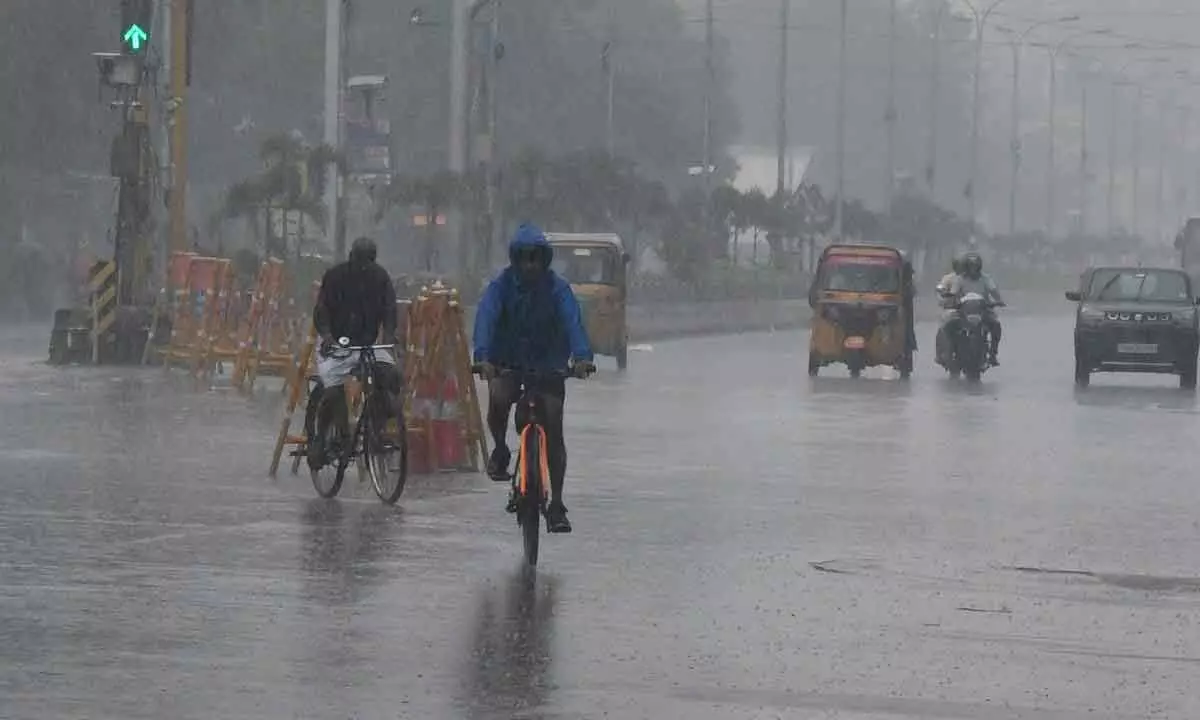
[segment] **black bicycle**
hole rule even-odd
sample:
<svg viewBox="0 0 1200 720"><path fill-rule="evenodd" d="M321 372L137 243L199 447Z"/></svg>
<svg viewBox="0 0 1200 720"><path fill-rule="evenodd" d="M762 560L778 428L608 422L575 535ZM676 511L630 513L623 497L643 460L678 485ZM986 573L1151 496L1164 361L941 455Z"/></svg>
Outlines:
<svg viewBox="0 0 1200 720"><path fill-rule="evenodd" d="M332 498L339 493L351 460L356 459L360 482L370 479L376 493L384 503L393 504L397 502L406 484L408 451L403 415L389 421L391 399L377 387L377 371L380 366L375 355L377 350L393 350L392 345L351 346L344 336L330 353L332 357L346 358L356 351L359 357L346 383L333 389L321 388L317 405L308 415L306 426L308 437L322 437L324 460L319 466L309 465L314 487L321 497ZM296 451L307 456L308 450L306 446Z"/></svg>
<svg viewBox="0 0 1200 720"><path fill-rule="evenodd" d="M540 389L542 381L549 379L564 379L578 376L574 370L541 371L529 370L501 369L498 375L516 379L520 387L519 399L516 405L516 418L518 437L517 459L512 475L508 477L512 487L513 499L510 505L515 511L516 520L522 531L525 559L529 566L537 566L540 532L540 521L546 514L550 501L550 475L547 432L544 423L544 401ZM473 374L481 374L481 365L472 365Z"/></svg>

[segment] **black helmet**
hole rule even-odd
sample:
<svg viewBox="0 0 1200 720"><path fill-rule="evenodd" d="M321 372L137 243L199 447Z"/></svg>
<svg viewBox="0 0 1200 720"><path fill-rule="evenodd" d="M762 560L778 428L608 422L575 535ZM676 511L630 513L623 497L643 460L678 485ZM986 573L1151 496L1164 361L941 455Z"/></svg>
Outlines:
<svg viewBox="0 0 1200 720"><path fill-rule="evenodd" d="M963 256L962 262L964 271L974 277L978 276L982 273L983 265L983 260L981 256L978 252L969 252Z"/></svg>
<svg viewBox="0 0 1200 720"><path fill-rule="evenodd" d="M354 265L363 266L375 262L377 257L377 245L371 238L364 236L355 239L350 249L349 258L350 262Z"/></svg>

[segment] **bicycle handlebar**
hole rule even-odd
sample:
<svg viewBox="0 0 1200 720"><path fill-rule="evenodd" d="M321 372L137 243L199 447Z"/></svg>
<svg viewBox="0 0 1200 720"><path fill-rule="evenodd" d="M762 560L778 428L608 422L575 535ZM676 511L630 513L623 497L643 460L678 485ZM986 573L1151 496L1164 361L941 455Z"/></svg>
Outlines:
<svg viewBox="0 0 1200 720"><path fill-rule="evenodd" d="M370 351L370 357L374 359L374 353L381 350L388 351L394 351L395 345L365 345L361 346L343 345L338 344L322 350L321 354L326 357L340 360L344 360L348 358L355 352L365 353L361 360L366 360L366 355L365 351Z"/></svg>
<svg viewBox="0 0 1200 720"><path fill-rule="evenodd" d="M393 350L395 346L394 344L389 344L387 345L376 345L354 346L338 346L332 349L349 353L350 352L369 350L375 351L380 350Z"/></svg>
<svg viewBox="0 0 1200 720"><path fill-rule="evenodd" d="M544 378L542 377L565 378L579 378L573 368L566 370L532 370L528 369L524 370L512 368L497 368L499 377L505 377ZM471 367L471 373L474 375L482 375L482 363L474 363ZM594 367L589 369L594 371Z"/></svg>

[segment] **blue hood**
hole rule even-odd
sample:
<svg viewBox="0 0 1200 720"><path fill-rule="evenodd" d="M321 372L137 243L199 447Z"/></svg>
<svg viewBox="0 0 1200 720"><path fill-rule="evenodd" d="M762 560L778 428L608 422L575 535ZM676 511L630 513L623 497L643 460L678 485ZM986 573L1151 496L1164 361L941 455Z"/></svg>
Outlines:
<svg viewBox="0 0 1200 720"><path fill-rule="evenodd" d="M515 265L517 253L520 249L531 248L543 249L545 256L545 266L549 267L553 259L553 249L542 230L535 225L526 223L521 225L516 231L509 245L509 254L510 262Z"/></svg>

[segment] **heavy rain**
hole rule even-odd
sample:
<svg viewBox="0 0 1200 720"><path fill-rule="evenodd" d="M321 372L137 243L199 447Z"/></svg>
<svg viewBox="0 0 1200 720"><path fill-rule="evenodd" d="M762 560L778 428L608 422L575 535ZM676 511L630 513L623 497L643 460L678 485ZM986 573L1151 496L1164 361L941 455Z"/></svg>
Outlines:
<svg viewBox="0 0 1200 720"><path fill-rule="evenodd" d="M337 718L1126 719L1199 717L1200 496L1191 483L1200 325L1199 5L1177 0L0 0L0 718Z"/></svg>

